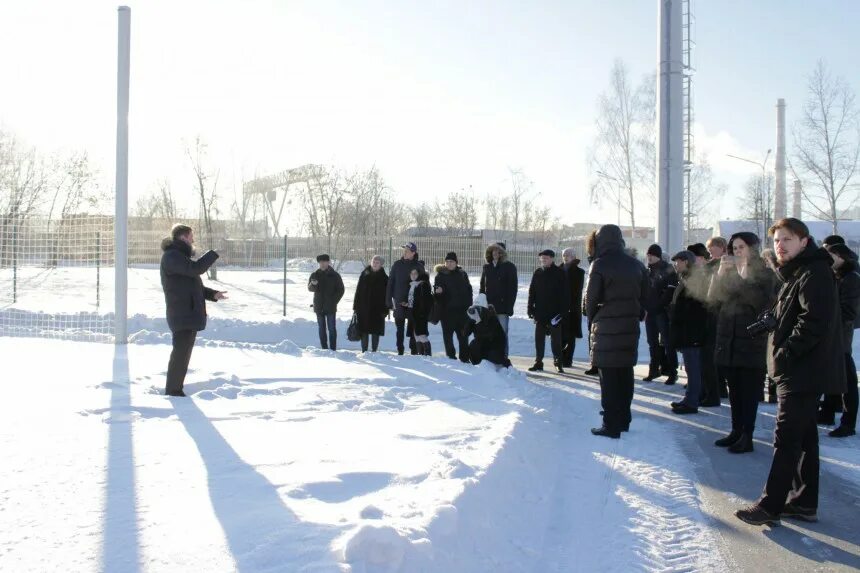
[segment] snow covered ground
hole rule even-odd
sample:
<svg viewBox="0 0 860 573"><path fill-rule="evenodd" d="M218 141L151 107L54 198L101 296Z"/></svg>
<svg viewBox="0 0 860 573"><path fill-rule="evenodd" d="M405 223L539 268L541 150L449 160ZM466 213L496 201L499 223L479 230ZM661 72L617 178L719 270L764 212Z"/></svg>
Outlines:
<svg viewBox="0 0 860 573"><path fill-rule="evenodd" d="M728 429L725 407L679 421L665 407L677 395L653 385L637 388L637 412L631 432L618 441L592 437L587 429L598 423L599 389L591 377L526 377L521 370L497 370L488 363L475 367L442 358L438 328L432 330L436 358L361 353L344 338L357 275L344 275L347 291L340 315L341 352L319 351L305 269L289 273L286 318L282 314L283 275L279 273L223 270L213 288L230 291L230 300L210 305L210 325L200 336L186 384L187 399L161 396L170 347L157 269L129 269L130 344L126 346L37 338L0 337L4 384L0 412L0 571L163 572L436 572L701 571L754 570L745 559L763 555L800 572L811 554L829 570L860 565L860 534L843 535L847 542L811 532L796 546L750 545L750 530L735 524L729 508L755 496L766 474L774 406L762 405L762 431L752 474L743 470L748 461L720 458L713 471L732 480L717 486L700 478L713 436ZM6 301L0 319L24 326L48 315L96 311L91 268L32 273L15 306ZM822 470L844 485L846 499L860 486L860 451L857 438L831 442L822 441ZM512 355L532 355L533 327L524 317L527 285L522 286L512 327ZM102 275L102 309L111 306L112 276ZM850 513L852 501L838 499L828 509ZM84 327L109 317L100 313L81 319ZM392 322L382 348L394 348ZM639 361L648 357L643 335ZM585 360L585 344L579 344L576 356ZM695 451L696 439L708 449Z"/></svg>

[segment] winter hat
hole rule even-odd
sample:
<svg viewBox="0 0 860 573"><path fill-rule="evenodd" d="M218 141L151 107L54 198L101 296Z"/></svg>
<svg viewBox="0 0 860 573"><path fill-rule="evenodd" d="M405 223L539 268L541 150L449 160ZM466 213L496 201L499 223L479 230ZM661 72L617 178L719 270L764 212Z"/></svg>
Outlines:
<svg viewBox="0 0 860 573"><path fill-rule="evenodd" d="M695 243L687 247L687 251L691 252L693 254L697 257L702 257L706 259L710 259L710 254L705 245L701 243ZM672 260L675 260L674 256Z"/></svg>
<svg viewBox="0 0 860 573"><path fill-rule="evenodd" d="M499 241L495 243L495 244L502 248L506 250L506 242L502 241Z"/></svg>
<svg viewBox="0 0 860 573"><path fill-rule="evenodd" d="M828 246L839 244L845 244L845 240L842 236L836 235L830 235L823 240L823 245Z"/></svg>
<svg viewBox="0 0 860 573"><path fill-rule="evenodd" d="M408 249L413 252L417 252L417 245L413 242L408 242L400 246L402 248Z"/></svg>
<svg viewBox="0 0 860 573"><path fill-rule="evenodd" d="M327 261L325 262L330 262L330 256L327 254L321 254L316 257L316 261L318 262Z"/></svg>
<svg viewBox="0 0 860 573"><path fill-rule="evenodd" d="M447 261L451 260L455 262L458 262L457 254L454 252L448 252L446 256L445 257L445 261Z"/></svg>
<svg viewBox="0 0 860 573"><path fill-rule="evenodd" d="M673 256L671 261L680 260L686 261L690 265L695 264L696 260L696 255L689 250L680 251Z"/></svg>
<svg viewBox="0 0 860 573"><path fill-rule="evenodd" d="M834 254L847 261L858 261L858 255L846 245L842 243L836 243L834 244L829 244L825 247L828 252Z"/></svg>
<svg viewBox="0 0 860 573"><path fill-rule="evenodd" d="M662 248L657 244L653 244L648 247L646 254L649 255L654 256L658 258L662 258Z"/></svg>
<svg viewBox="0 0 860 573"><path fill-rule="evenodd" d="M539 253L539 256L548 256L552 258L555 258L555 253L553 250L549 249L545 249Z"/></svg>
<svg viewBox="0 0 860 573"><path fill-rule="evenodd" d="M485 293L479 293L476 298L473 306L479 307L488 308L487 298Z"/></svg>

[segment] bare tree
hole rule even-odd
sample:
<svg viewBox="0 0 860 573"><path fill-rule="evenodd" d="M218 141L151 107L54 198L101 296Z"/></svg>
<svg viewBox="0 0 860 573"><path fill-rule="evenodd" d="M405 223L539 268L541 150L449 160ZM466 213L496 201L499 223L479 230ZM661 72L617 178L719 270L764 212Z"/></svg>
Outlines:
<svg viewBox="0 0 860 573"><path fill-rule="evenodd" d="M829 71L823 61L819 61L808 79L808 98L803 108L802 117L794 132L796 150L792 167L796 178L801 180L804 197L815 215L832 223L833 233L838 233L838 220L857 202L860 189L853 181L860 157L860 119L856 105L854 92L842 77L834 77Z"/></svg>
<svg viewBox="0 0 860 573"><path fill-rule="evenodd" d="M6 265L10 261L17 246L18 238L22 223L36 212L49 189L50 181L50 171L43 158L39 156L34 148L22 148L13 135L0 130L0 264Z"/></svg>
<svg viewBox="0 0 860 573"><path fill-rule="evenodd" d="M347 217L350 197L350 190L344 177L337 169L317 165L309 169L306 187L306 192L303 196L303 202L308 220L309 230L313 237L325 237L328 251L333 252L336 246L333 241L342 229Z"/></svg>
<svg viewBox="0 0 860 573"><path fill-rule="evenodd" d="M410 209L413 223L418 233L426 234L431 227L433 227L437 217L437 212L434 205L424 202L417 206Z"/></svg>
<svg viewBox="0 0 860 573"><path fill-rule="evenodd" d="M593 199L608 198L616 204L619 214L623 211L629 218L631 225L635 231L637 198L654 197L655 159L654 116L655 100L654 75L646 76L639 88L633 88L625 64L620 60L616 60L611 71L609 88L599 96L596 126L597 133L589 158L590 168L596 179L592 186Z"/></svg>
<svg viewBox="0 0 860 573"><path fill-rule="evenodd" d="M474 231L477 225L477 218L476 201L472 193L467 191L461 191L457 192L449 193L442 203L437 203L436 209L439 215L439 219L448 234L457 235L469 235Z"/></svg>
<svg viewBox="0 0 860 573"><path fill-rule="evenodd" d="M774 201L773 192L773 179L772 174L764 176L759 175L750 177L745 186L745 191L743 196L745 209L743 213L743 217L754 222L757 235L764 238L772 223L773 205Z"/></svg>
<svg viewBox="0 0 860 573"><path fill-rule="evenodd" d="M509 222L512 227L513 235L512 245L517 245L519 232L529 225L525 225L523 220L531 210L531 199L534 195L533 182L527 178L522 169L508 168L510 174L511 192L508 197Z"/></svg>
<svg viewBox="0 0 860 573"><path fill-rule="evenodd" d="M220 170L209 168L208 146L198 134L191 146L186 146L186 152L192 167L196 181L195 191L200 203L200 213L206 234L206 244L211 249L217 247L214 243L215 237L213 227L214 220L217 215L217 193ZM217 281L217 266L213 264L209 270L209 278Z"/></svg>
<svg viewBox="0 0 860 573"><path fill-rule="evenodd" d="M691 231L700 228L707 222L710 215L709 208L714 198L723 196L727 190L727 185L715 181L713 171L706 155L695 159L690 168L690 182L689 189L685 189L684 198L684 206L685 214L684 219L687 242L692 240Z"/></svg>
<svg viewBox="0 0 860 573"><path fill-rule="evenodd" d="M160 180L156 183L157 188L145 195L138 198L133 211L136 216L147 218L157 218L171 220L176 220L179 216L175 199L173 195L172 189L169 181L165 178Z"/></svg>

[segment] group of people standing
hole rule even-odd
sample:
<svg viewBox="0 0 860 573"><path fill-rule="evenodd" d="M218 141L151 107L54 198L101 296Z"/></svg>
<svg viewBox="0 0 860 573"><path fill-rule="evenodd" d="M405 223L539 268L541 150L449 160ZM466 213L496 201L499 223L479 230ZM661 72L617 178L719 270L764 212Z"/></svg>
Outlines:
<svg viewBox="0 0 860 573"><path fill-rule="evenodd" d="M760 237L748 231L690 246L665 261L659 244L648 247L646 267L627 250L620 227L606 224L589 236L586 247L589 265L587 275L571 249L566 249L558 266L552 249L539 252L540 265L533 273L528 292L527 315L535 324L535 362L529 371L542 371L547 336L550 340L553 363L559 374L572 364L576 339L582 337L582 317L587 318L591 364L585 374L599 374L603 423L591 433L616 439L630 428L641 321L645 323L650 357L646 383L666 375L666 385L678 381L678 351L682 355L688 381L683 398L669 405L677 415L697 413L699 407L719 406L726 394L731 405L731 431L714 443L734 453L752 452L758 404L764 397L764 386L778 403L773 464L761 499L735 514L750 524L776 523L783 516L816 521L818 498L818 423L833 424L841 411L840 425L829 434L839 438L855 434L858 400L856 368L852 356L853 329L860 326L860 268L857 255L840 236L830 236L818 247L802 220L787 217L770 227L773 249L762 251ZM359 277L353 302L354 322L363 351L376 351L390 313L394 315L397 354L404 355L407 343L411 354L430 355L429 324L440 323L447 357L477 364L484 360L508 368L508 329L518 292L517 268L507 257L504 242L488 246L477 295L453 251L435 269L433 285L414 243L408 242L387 275L381 257L375 256ZM206 328L205 300L219 301L227 294L204 287L200 278L219 256L211 250L196 260L192 259L193 231L178 224L162 245L161 277L173 343L167 377L167 395L184 396L182 386L197 331ZM319 267L308 279L322 348L337 349L336 311L346 289L327 255L319 255Z"/></svg>

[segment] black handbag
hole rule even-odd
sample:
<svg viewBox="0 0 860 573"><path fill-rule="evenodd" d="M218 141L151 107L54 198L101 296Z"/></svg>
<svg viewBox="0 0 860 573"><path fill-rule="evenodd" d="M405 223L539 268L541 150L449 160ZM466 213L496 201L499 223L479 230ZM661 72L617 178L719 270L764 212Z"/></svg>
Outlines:
<svg viewBox="0 0 860 573"><path fill-rule="evenodd" d="M355 312L347 329L347 339L350 341L355 342L361 340L361 334L359 330L357 314Z"/></svg>

